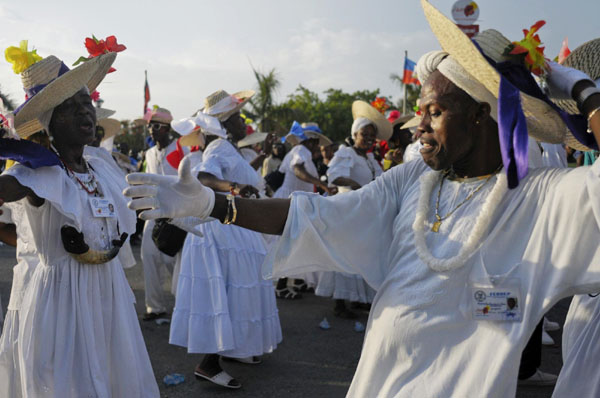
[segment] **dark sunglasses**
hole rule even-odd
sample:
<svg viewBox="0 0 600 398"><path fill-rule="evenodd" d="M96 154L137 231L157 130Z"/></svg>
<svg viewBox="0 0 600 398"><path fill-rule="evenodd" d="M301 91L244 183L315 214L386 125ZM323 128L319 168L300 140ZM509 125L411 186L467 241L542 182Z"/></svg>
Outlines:
<svg viewBox="0 0 600 398"><path fill-rule="evenodd" d="M164 127L168 127L169 125L165 123L157 122L153 122L149 123L149 129L154 129L158 130Z"/></svg>

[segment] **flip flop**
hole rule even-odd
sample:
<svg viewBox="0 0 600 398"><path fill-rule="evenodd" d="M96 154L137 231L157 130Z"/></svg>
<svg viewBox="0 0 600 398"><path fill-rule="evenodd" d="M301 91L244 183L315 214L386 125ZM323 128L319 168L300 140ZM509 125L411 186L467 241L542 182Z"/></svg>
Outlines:
<svg viewBox="0 0 600 398"><path fill-rule="evenodd" d="M194 374L197 378L201 378L209 381L215 384L228 388L233 389L237 389L241 388L241 383L240 383L226 372L224 370L211 377L201 373L194 369Z"/></svg>

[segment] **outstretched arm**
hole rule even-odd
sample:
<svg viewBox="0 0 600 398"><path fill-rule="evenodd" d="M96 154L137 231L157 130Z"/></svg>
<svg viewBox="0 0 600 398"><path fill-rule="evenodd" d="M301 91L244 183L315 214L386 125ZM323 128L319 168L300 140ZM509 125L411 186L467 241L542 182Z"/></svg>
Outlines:
<svg viewBox="0 0 600 398"><path fill-rule="evenodd" d="M285 225L290 205L290 199L248 199L236 197L235 201L237 212L237 216L234 224L244 228L250 229L258 232L276 235L281 235ZM216 194L214 207L211 216L223 222L226 216L228 203L225 195L220 194Z"/></svg>
<svg viewBox="0 0 600 398"><path fill-rule="evenodd" d="M132 210L143 210L140 214L141 219L196 217L205 219L211 216L222 221L226 218L228 203L226 196L219 194L215 194L213 190L205 186L196 178L192 175L190 170L191 164L187 158L180 164L178 177L157 175L141 173L134 173L127 176L127 181L132 185L124 190L125 195L134 198L128 205ZM245 199L236 197L235 202L237 213L235 224L242 227L269 234L281 234L285 225L290 204L290 199Z"/></svg>

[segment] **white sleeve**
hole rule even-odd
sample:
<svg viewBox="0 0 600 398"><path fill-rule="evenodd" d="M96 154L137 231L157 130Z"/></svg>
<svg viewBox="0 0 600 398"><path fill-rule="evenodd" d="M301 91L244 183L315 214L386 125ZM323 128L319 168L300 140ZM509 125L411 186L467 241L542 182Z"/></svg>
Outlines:
<svg viewBox="0 0 600 398"><path fill-rule="evenodd" d="M550 169L557 177L550 181L548 191L540 205L542 206L532 237L535 240L530 243L534 255L527 258L534 266L545 267L542 278L547 279L546 283L550 296L564 297L570 295L600 291L600 247L597 242L600 235L600 162L596 162L593 166L576 168L569 171L565 169Z"/></svg>
<svg viewBox="0 0 600 398"><path fill-rule="evenodd" d="M354 164L354 160L352 154L348 152L348 149L352 150L353 149L341 146L335 154L328 166L327 173L328 179L332 184L337 178L342 177L349 178L351 174L351 170Z"/></svg>
<svg viewBox="0 0 600 398"><path fill-rule="evenodd" d="M360 275L374 288L379 287L389 271L388 256L394 233L393 228L394 220L398 214L406 186L411 186L423 170L420 162L409 165L400 165L358 190L331 197L323 197L319 195L300 192L293 193L286 224L282 235L267 256L263 265L263 275L267 278L273 278L313 271L336 271Z"/></svg>

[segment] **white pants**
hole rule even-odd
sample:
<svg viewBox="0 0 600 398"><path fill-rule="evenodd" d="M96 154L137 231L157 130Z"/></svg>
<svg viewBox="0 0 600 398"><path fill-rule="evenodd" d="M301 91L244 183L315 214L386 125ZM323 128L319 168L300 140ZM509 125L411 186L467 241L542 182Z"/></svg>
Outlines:
<svg viewBox="0 0 600 398"><path fill-rule="evenodd" d="M177 281L179 266L176 264L180 262L181 251L174 257L169 256L158 249L152 239L152 233L155 223L152 219L145 223L143 233L141 251L141 258L144 270L146 311L149 313L155 313L166 312L167 308L167 304L164 292L162 287L165 275L165 267L173 276L173 281L171 290L174 295Z"/></svg>

